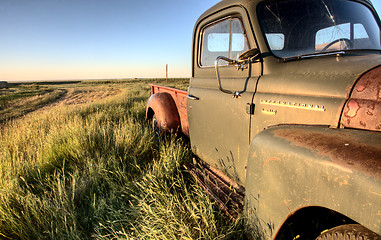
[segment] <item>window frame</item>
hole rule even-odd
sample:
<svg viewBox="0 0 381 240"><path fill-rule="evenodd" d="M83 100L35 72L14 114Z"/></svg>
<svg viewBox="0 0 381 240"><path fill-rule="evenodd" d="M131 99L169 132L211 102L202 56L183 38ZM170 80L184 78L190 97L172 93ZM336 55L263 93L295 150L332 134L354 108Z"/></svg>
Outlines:
<svg viewBox="0 0 381 240"><path fill-rule="evenodd" d="M233 20L238 20L242 26L244 38L247 45L248 49L252 49L250 47L249 38L248 40L246 29L241 16L237 14L233 15L231 15L223 17L211 22L206 24L201 28L199 36L199 40L198 55L197 64L199 68L215 68L214 64L210 66L208 66L202 65L202 57L204 45L204 41L205 30L208 28L228 20L232 21ZM218 67L226 67L230 65L224 64L225 65L221 65ZM231 51L230 46L230 41L229 44L229 51L228 55L230 55ZM229 32L229 40L232 37L230 36L231 32Z"/></svg>

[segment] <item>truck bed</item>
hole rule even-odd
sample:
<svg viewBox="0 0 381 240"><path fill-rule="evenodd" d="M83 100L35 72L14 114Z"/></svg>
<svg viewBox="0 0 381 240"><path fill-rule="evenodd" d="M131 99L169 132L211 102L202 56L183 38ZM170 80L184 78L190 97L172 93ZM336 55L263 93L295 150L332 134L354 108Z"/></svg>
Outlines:
<svg viewBox="0 0 381 240"><path fill-rule="evenodd" d="M151 84L150 83L151 89L151 95L156 94L154 93L165 92L171 94L172 97L176 105L179 114L181 125L181 130L183 134L189 137L189 128L187 112L187 91L177 89L169 87Z"/></svg>

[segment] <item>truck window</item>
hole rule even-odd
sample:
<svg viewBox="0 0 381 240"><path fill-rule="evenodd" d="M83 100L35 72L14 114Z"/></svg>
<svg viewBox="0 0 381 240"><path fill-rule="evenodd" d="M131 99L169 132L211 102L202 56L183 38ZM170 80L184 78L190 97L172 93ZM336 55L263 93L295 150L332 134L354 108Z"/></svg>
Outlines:
<svg viewBox="0 0 381 240"><path fill-rule="evenodd" d="M352 48L357 48L368 49L372 47L372 44L366 31L362 24L354 24L351 32L351 23L345 23L339 25L326 28L319 30L316 35L315 46L316 51L322 51L322 49L332 42L338 41L330 47L330 50L337 50L349 48L354 47ZM347 39L350 41L340 41L340 39ZM350 35L353 34L353 36Z"/></svg>
<svg viewBox="0 0 381 240"><path fill-rule="evenodd" d="M266 37L270 47L270 49L275 50L282 50L284 47L284 34L280 33L269 33L265 34Z"/></svg>
<svg viewBox="0 0 381 240"><path fill-rule="evenodd" d="M202 30L202 40L200 65L205 67L214 66L215 59L219 56L224 56L233 59L237 60L239 55L243 52L249 49L245 33L243 27L242 22L237 18L229 18L211 25L209 25Z"/></svg>
<svg viewBox="0 0 381 240"><path fill-rule="evenodd" d="M276 56L282 58L341 50L381 50L380 39L380 28L371 10L366 6L359 2L347 0L282 0L280 1L267 1L260 4L257 9L259 22L264 33L270 50Z"/></svg>

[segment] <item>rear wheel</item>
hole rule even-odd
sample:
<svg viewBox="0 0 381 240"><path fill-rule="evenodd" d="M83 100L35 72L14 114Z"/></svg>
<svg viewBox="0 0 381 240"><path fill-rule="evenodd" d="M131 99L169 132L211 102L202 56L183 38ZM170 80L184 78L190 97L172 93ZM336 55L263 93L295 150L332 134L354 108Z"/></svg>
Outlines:
<svg viewBox="0 0 381 240"><path fill-rule="evenodd" d="M381 240L381 237L375 233L364 227L358 224L346 224L348 225L343 225L335 227L324 232L319 236L314 240L370 240Z"/></svg>
<svg viewBox="0 0 381 240"><path fill-rule="evenodd" d="M155 136L156 137L160 137L161 133L160 135L160 130L158 122L155 114L154 114L151 121L153 122L151 122L152 126L152 131Z"/></svg>

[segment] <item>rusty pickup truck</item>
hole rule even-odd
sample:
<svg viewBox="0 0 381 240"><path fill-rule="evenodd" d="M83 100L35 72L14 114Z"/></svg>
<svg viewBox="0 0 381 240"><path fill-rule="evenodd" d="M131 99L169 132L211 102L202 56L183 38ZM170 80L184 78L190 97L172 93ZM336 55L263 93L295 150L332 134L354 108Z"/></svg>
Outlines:
<svg viewBox="0 0 381 240"><path fill-rule="evenodd" d="M157 134L174 131L178 131L189 137L192 149L199 158L197 163L186 165L190 172L207 192L216 199L219 206L233 219L242 216L247 220L248 234L257 239L380 239L381 231L381 57L380 20L370 0L223 0L207 11L196 22L193 35L192 74L188 90L184 91L158 86L152 86L152 94L148 102L146 117L152 120L152 125Z"/></svg>

